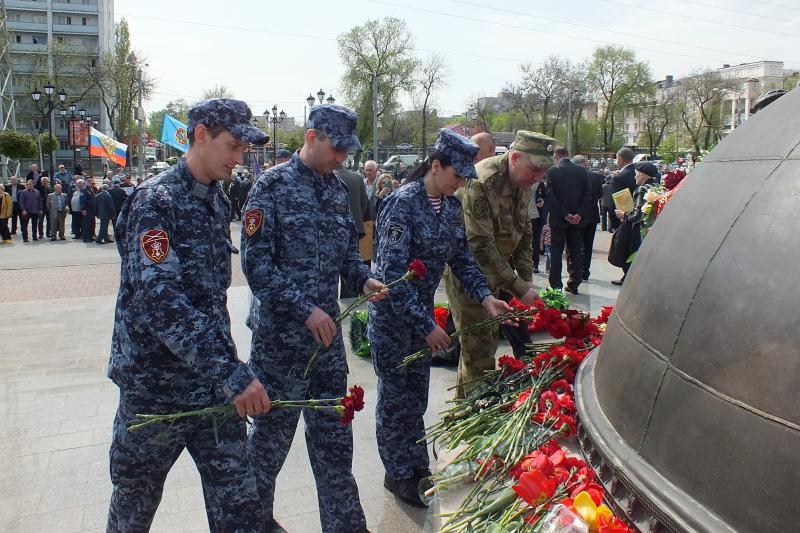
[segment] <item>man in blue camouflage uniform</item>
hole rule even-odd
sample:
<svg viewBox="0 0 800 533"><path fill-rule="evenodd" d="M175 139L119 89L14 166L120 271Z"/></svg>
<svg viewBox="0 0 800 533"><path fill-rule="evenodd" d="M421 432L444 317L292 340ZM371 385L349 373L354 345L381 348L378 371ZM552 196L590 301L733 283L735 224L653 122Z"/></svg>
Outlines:
<svg viewBox="0 0 800 533"><path fill-rule="evenodd" d="M410 505L425 507L418 494L419 480L430 475L427 445L421 441L425 436L423 416L427 408L430 371L430 357L399 368L403 358L427 346L436 351L444 349L450 342L449 337L433 318L434 296L447 263L466 288L467 293L493 316L510 310L507 304L493 297L485 279L468 250L460 203L453 195L467 180L477 177L473 163L479 148L475 143L446 129L442 129L430 155L411 177L411 181L385 199L377 223L378 246L373 268L376 277L388 282L402 277L412 260L419 259L428 267L427 276L396 285L387 299L369 305L368 334L374 366L378 379L378 403L376 409L376 430L379 452L386 470L384 486Z"/></svg>
<svg viewBox="0 0 800 533"><path fill-rule="evenodd" d="M108 532L148 532L169 470L185 447L189 450L200 472L210 530L216 532L261 532L263 520L256 482L246 458L246 429L244 419L227 420L215 433L210 419L196 416L170 425L155 425L134 432L126 429L137 413L172 413L233 402L240 417L269 412L269 399L265 390L246 365L237 358L226 303L226 292L231 280L230 241L226 234L231 208L218 182L242 161L243 150L251 143L262 144L269 138L250 124L251 112L244 102L217 98L197 105L189 111L189 151L179 164L137 188L120 213L116 227L116 240L121 259L121 281L117 302L108 375L120 388L120 401L114 424L110 455L110 470L113 487L107 527Z"/></svg>
<svg viewBox="0 0 800 533"><path fill-rule="evenodd" d="M252 189L245 209L241 249L243 269L253 294L248 324L254 332L249 365L274 399L287 400L340 397L346 394L347 370L343 340L332 319L340 312L337 298L339 276L354 289L366 292L383 288L383 284L373 279L359 256L358 238L350 210L347 188L332 172L345 159L347 150L362 147L354 133L358 115L338 105L319 105L310 112L304 145L289 161L263 172ZM303 409L306 441L317 488L322 529L325 533L357 533L365 530L366 524L352 470L352 429L341 424L338 414L325 410ZM276 479L292 443L300 413L298 409L282 409L255 418L249 434L248 453L256 474L267 520L267 532L284 531L272 517ZM306 378L303 373L317 342L324 344ZM385 297L386 289L374 297Z"/></svg>

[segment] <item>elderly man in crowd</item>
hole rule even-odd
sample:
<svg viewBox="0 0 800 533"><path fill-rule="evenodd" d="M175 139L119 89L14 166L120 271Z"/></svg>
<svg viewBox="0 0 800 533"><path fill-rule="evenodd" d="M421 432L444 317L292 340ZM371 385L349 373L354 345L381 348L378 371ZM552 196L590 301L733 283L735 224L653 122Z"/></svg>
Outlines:
<svg viewBox="0 0 800 533"><path fill-rule="evenodd" d="M61 183L56 183L54 187L54 192L47 196L46 209L49 214L49 233L51 242L57 239L66 240L65 233L65 221L67 210L68 196L62 192L62 187Z"/></svg>
<svg viewBox="0 0 800 533"><path fill-rule="evenodd" d="M39 191L34 188L34 179L29 179L26 183L26 188L21 194L22 196L20 204L20 208L22 216L22 236L24 242L29 242L27 230L29 220L32 224L32 236L34 241L38 241L37 232L38 220L43 211L43 204Z"/></svg>
<svg viewBox="0 0 800 533"><path fill-rule="evenodd" d="M75 188L68 196L69 207L71 214L71 230L74 239L82 239L82 235L83 217L81 209L81 196L83 195L85 186L83 178L78 178L75 182Z"/></svg>

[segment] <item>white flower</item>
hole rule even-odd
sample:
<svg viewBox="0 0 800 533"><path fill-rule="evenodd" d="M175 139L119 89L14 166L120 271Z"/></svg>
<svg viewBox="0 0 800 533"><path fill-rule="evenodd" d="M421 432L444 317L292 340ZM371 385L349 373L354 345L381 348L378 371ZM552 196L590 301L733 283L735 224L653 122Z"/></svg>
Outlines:
<svg viewBox="0 0 800 533"><path fill-rule="evenodd" d="M656 201L659 195L655 192L651 190L647 192L644 198L648 203L652 203Z"/></svg>

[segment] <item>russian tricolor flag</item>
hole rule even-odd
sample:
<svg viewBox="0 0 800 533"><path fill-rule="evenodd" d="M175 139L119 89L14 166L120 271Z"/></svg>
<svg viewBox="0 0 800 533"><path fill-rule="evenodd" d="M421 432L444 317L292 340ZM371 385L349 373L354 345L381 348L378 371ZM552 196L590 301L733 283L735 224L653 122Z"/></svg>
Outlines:
<svg viewBox="0 0 800 533"><path fill-rule="evenodd" d="M90 156L106 157L115 163L120 166L125 166L127 158L127 150L128 146L117 141L105 135L91 127L90 146Z"/></svg>

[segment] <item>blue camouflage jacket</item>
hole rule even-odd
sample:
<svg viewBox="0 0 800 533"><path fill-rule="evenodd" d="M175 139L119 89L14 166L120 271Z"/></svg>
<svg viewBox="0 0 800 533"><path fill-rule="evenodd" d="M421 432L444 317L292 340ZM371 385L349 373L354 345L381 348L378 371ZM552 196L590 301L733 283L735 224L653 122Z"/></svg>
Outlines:
<svg viewBox="0 0 800 533"><path fill-rule="evenodd" d="M116 225L116 241L121 260L120 287L117 302L108 376L120 387L121 393L137 402L190 407L225 403L243 391L253 378L249 368L237 358L236 349L231 335L226 292L231 280L231 243L226 234L231 206L218 183L207 186L196 182L183 158L178 165L137 187L123 207Z"/></svg>
<svg viewBox="0 0 800 533"><path fill-rule="evenodd" d="M376 235L378 240L376 256L372 264L374 277L385 282L390 282L401 277L406 271L409 263L414 259L422 259L428 270L426 277L395 285L386 299L370 305L369 321L382 320L391 320L399 327L410 327L421 336L427 336L436 326L433 316L434 295L443 275L445 264L449 265L455 274L462 282L468 294L479 302L491 294L485 278L478 268L472 255L468 250L460 201L454 197L444 197L439 215L435 213L428 199L424 184L421 179L404 186L384 199L377 223Z"/></svg>
<svg viewBox="0 0 800 533"><path fill-rule="evenodd" d="M284 348L300 348L310 353L314 344L310 332L306 339L304 323L316 305L335 319L339 312L338 297L339 275L359 294L370 273L359 254L357 233L351 213L348 191L344 183L333 174L322 176L307 167L296 152L291 159L262 173L252 188L244 210L241 249L242 267L254 296L248 323L255 333L276 338L275 343Z"/></svg>

